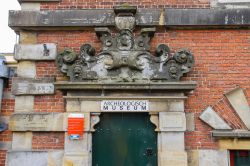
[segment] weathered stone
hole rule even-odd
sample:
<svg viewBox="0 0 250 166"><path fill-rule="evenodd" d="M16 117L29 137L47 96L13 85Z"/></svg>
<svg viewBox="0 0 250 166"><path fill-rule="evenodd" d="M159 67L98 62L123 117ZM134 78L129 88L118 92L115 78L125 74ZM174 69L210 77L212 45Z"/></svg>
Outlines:
<svg viewBox="0 0 250 166"><path fill-rule="evenodd" d="M28 11L39 11L40 9L40 3L32 3L28 2L30 3L21 3L21 10L23 11L27 10Z"/></svg>
<svg viewBox="0 0 250 166"><path fill-rule="evenodd" d="M248 139L249 140L245 139L219 139L218 142L219 148L223 150L229 150L227 149L236 150L249 150L250 148L250 140Z"/></svg>
<svg viewBox="0 0 250 166"><path fill-rule="evenodd" d="M225 166L229 165L228 160L228 154L227 150L199 150L199 165L202 166Z"/></svg>
<svg viewBox="0 0 250 166"><path fill-rule="evenodd" d="M20 31L20 35L19 42L21 44L36 44L37 42L37 34L35 32L27 31Z"/></svg>
<svg viewBox="0 0 250 166"><path fill-rule="evenodd" d="M0 141L0 149L3 150L11 150L11 142L6 142Z"/></svg>
<svg viewBox="0 0 250 166"><path fill-rule="evenodd" d="M62 113L15 113L17 114L13 114L10 118L9 125L9 129L13 131L65 131L63 124L64 120L64 114Z"/></svg>
<svg viewBox="0 0 250 166"><path fill-rule="evenodd" d="M197 150L188 150L187 152L188 162L188 166L200 166L199 163L199 151Z"/></svg>
<svg viewBox="0 0 250 166"><path fill-rule="evenodd" d="M250 8L250 1L248 0L212 0L211 3L211 7L216 8L231 9L239 9L243 8L247 9L245 8Z"/></svg>
<svg viewBox="0 0 250 166"><path fill-rule="evenodd" d="M160 132L158 135L158 151L184 151L185 147L184 136L184 132Z"/></svg>
<svg viewBox="0 0 250 166"><path fill-rule="evenodd" d="M15 96L11 93L13 92L5 91L4 91L3 95L3 99L15 99Z"/></svg>
<svg viewBox="0 0 250 166"><path fill-rule="evenodd" d="M66 107L66 111L69 112L80 112L81 110L81 102L78 100L66 100L66 104L67 102ZM85 110L84 112L86 112Z"/></svg>
<svg viewBox="0 0 250 166"><path fill-rule="evenodd" d="M13 132L12 143L12 150L31 150L32 148L32 139L33 135L32 132Z"/></svg>
<svg viewBox="0 0 250 166"><path fill-rule="evenodd" d="M249 15L250 11L247 9L226 9L222 10L200 9L169 9L165 10L163 15L161 9L138 9L136 16L136 21L139 26L164 26L172 28L193 28L208 27L206 28L216 27L225 28L229 26L240 27L248 27L250 24L250 19ZM106 9L102 10L98 9L92 9L88 10L66 10L44 11L9 11L9 26L15 30L26 29L46 29L51 28L58 29L62 29L62 27L70 27L67 29L72 30L71 26L77 28L87 27L102 26L100 27L109 26L114 26L114 14L112 9ZM161 18L166 18L163 22Z"/></svg>
<svg viewBox="0 0 250 166"><path fill-rule="evenodd" d="M50 94L54 94L54 83L53 85L54 78L33 79L29 78L14 78L13 81L12 89L12 93L15 95L37 95Z"/></svg>
<svg viewBox="0 0 250 166"><path fill-rule="evenodd" d="M159 157L159 161L158 162L159 166L187 166L187 153L184 151L163 151L165 152L160 152L158 153Z"/></svg>
<svg viewBox="0 0 250 166"><path fill-rule="evenodd" d="M48 166L62 166L63 164L63 159L64 151L49 151L48 154Z"/></svg>
<svg viewBox="0 0 250 166"><path fill-rule="evenodd" d="M187 131L195 131L195 126L194 113L187 113L185 114L186 116L186 123Z"/></svg>
<svg viewBox="0 0 250 166"><path fill-rule="evenodd" d="M250 131L246 130L241 130L225 131L222 130L221 132L220 130L218 131L216 131L216 130L212 132L213 137L228 138L250 138Z"/></svg>
<svg viewBox="0 0 250 166"><path fill-rule="evenodd" d="M211 108L210 106L206 108L202 113L199 118L210 126L215 129L231 129L231 128L218 114L214 111L212 107Z"/></svg>
<svg viewBox="0 0 250 166"><path fill-rule="evenodd" d="M250 107L248 103L247 99L243 91L243 89L239 88L237 88L233 90L225 94L225 95L234 109L248 129L250 129Z"/></svg>
<svg viewBox="0 0 250 166"><path fill-rule="evenodd" d="M19 61L22 60L29 60L33 61L46 60L54 60L57 54L57 49L55 44L51 43L46 43L42 44L16 44L15 47L15 59Z"/></svg>
<svg viewBox="0 0 250 166"><path fill-rule="evenodd" d="M92 134L85 132L84 133L83 138L78 140L71 140L70 141L69 136L66 132L65 139L65 153L68 154L83 154L81 153L87 154L91 152L92 148Z"/></svg>
<svg viewBox="0 0 250 166"><path fill-rule="evenodd" d="M56 89L67 90L117 90L144 90L171 90L188 92L195 89L196 85L196 82L192 81L185 81L171 82L167 82L161 83L163 82L137 83L139 84L131 83L121 83L115 82L117 83L111 82L105 82L105 79L104 81L96 82L69 82L63 81L59 82L55 82ZM187 97L183 96L184 97L178 96L178 98L184 99ZM172 97L175 98L177 97Z"/></svg>
<svg viewBox="0 0 250 166"><path fill-rule="evenodd" d="M22 61L18 63L17 72L18 77L31 78L35 78L36 74L36 67L34 62L26 61Z"/></svg>
<svg viewBox="0 0 250 166"><path fill-rule="evenodd" d="M155 32L155 28L145 28L141 29L141 34L136 36L133 35L134 22L128 27L132 29L126 28L127 24L123 25L116 25L123 29L118 32L115 36L111 36L111 31L107 28L95 28L96 34L102 42L102 48L100 53L98 53L99 58L96 58L95 53L95 48L88 44L83 44L80 49L80 53L78 54L73 51L65 48L64 51L57 55L56 60L57 67L61 72L70 77L70 81L73 82L100 81L105 80L109 82L148 82L158 80L165 81L175 81L180 80L184 73L191 71L194 63L194 58L191 52L185 49L178 50L174 55L170 55L170 48L164 44L160 44L155 51L156 56L151 56L150 47L150 41L153 37ZM135 21L133 16L128 16L124 8L124 13L120 13L114 18L122 17L122 20L127 19L131 21L131 17Z"/></svg>
<svg viewBox="0 0 250 166"><path fill-rule="evenodd" d="M161 131L185 131L186 129L186 122L185 113L179 112L159 112L159 116L160 128Z"/></svg>
<svg viewBox="0 0 250 166"><path fill-rule="evenodd" d="M181 112L184 112L184 100L172 100L170 101L169 102L169 110L167 111L179 112L177 111Z"/></svg>
<svg viewBox="0 0 250 166"><path fill-rule="evenodd" d="M31 112L33 111L34 103L34 96L16 96L15 99L15 112Z"/></svg>
<svg viewBox="0 0 250 166"><path fill-rule="evenodd" d="M7 157L6 166L34 166L34 163L37 166L47 166L48 164L48 153L43 151L22 151L24 152L16 151L12 151L7 153Z"/></svg>
<svg viewBox="0 0 250 166"><path fill-rule="evenodd" d="M100 112L101 110L101 102L99 101L81 101L81 111L84 112Z"/></svg>
<svg viewBox="0 0 250 166"><path fill-rule="evenodd" d="M64 166L91 166L91 159L88 154L76 155L72 155L68 154L64 156L63 165Z"/></svg>

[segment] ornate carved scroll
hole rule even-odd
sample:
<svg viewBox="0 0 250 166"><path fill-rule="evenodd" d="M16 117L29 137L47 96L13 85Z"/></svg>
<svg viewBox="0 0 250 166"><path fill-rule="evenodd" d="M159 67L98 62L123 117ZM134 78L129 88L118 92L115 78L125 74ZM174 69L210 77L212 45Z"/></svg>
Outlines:
<svg viewBox="0 0 250 166"><path fill-rule="evenodd" d="M136 24L135 19L136 7L115 7L114 11L116 15L115 20L116 26L119 31L115 36L112 35L110 29L106 27L100 28L95 28L96 34L102 43L102 48L101 52L96 54L95 49L89 44L83 44L80 49L80 53L78 54L66 48L62 53L58 54L56 61L59 69L70 77L70 81L102 81L121 82L164 81L178 81L183 74L190 71L194 63L194 56L187 50L183 49L178 51L172 55L168 46L164 44L159 44L153 56L150 51L150 41L153 37L155 32L155 28L143 28L138 36L134 35L133 30Z"/></svg>

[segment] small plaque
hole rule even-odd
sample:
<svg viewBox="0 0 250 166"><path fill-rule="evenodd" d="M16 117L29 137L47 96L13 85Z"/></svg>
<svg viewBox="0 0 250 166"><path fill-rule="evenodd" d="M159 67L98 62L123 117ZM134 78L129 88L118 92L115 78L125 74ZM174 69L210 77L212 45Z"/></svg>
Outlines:
<svg viewBox="0 0 250 166"><path fill-rule="evenodd" d="M101 103L101 111L105 111L116 112L116 111L121 112L125 111L126 112L130 112L128 111L134 112L138 111L141 112L145 111L145 112L149 110L149 105L147 100L103 100Z"/></svg>

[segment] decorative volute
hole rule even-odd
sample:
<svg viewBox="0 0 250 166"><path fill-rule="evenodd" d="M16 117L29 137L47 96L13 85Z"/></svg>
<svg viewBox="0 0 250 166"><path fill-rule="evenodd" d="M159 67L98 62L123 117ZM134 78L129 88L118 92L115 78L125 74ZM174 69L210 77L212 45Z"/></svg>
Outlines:
<svg viewBox="0 0 250 166"><path fill-rule="evenodd" d="M155 32L155 28L142 28L139 36L134 36L133 31L136 24L135 16L137 8L133 6L122 7L120 6L114 8L116 28L120 31L114 36L112 35L110 29L106 27L99 28L95 28L96 34L102 43L102 48L101 52L96 54L95 49L89 44L85 44L81 46L79 55L69 49L66 49L58 55L56 61L59 69L70 77L70 81L77 82L152 82L178 81L183 74L190 71L194 63L194 57L189 51L184 49L178 51L173 55L170 54L170 50L168 46L164 44L159 44L153 56L150 52L150 41L153 37Z"/></svg>

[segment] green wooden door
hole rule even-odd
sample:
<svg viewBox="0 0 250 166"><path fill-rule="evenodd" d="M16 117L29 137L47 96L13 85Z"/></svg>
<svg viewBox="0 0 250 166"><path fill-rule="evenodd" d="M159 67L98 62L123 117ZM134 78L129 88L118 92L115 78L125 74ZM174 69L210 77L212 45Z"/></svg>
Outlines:
<svg viewBox="0 0 250 166"><path fill-rule="evenodd" d="M106 113L101 115L101 119L100 123L96 126L96 130L93 135L93 139L92 164L94 166L157 166L157 135L153 128L155 128L149 119L149 115L146 113Z"/></svg>

